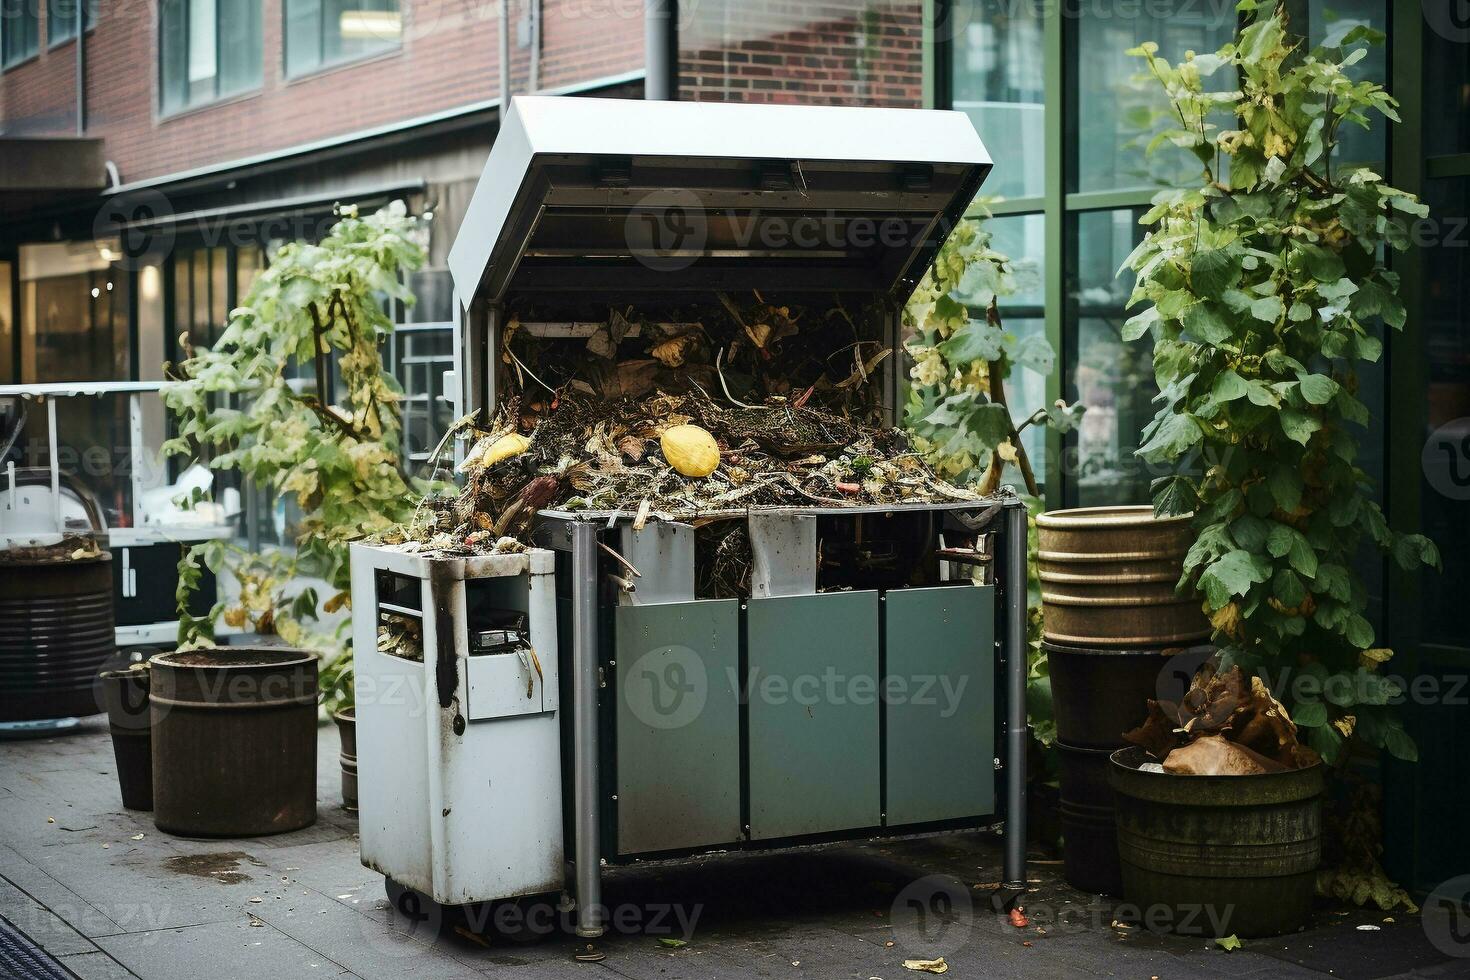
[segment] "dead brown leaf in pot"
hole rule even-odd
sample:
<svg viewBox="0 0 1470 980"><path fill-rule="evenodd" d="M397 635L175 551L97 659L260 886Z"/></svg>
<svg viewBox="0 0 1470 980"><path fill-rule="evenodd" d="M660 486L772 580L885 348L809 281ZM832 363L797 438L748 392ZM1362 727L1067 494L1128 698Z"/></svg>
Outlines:
<svg viewBox="0 0 1470 980"><path fill-rule="evenodd" d="M1220 734L1230 729L1240 713L1249 709L1251 698L1249 685L1239 667L1235 666L1223 674L1217 674L1211 665L1207 664L1208 670L1202 668L1180 706L1179 712L1180 726L1188 735L1197 737Z"/></svg>
<svg viewBox="0 0 1470 980"><path fill-rule="evenodd" d="M1143 748L1155 758L1162 760L1181 742L1177 727L1178 707L1170 702L1161 702L1150 699L1148 703L1148 715L1143 724L1122 734L1124 741Z"/></svg>
<svg viewBox="0 0 1470 980"><path fill-rule="evenodd" d="M1162 764L1166 773L1182 775L1254 775L1285 771L1286 767L1222 736L1212 735L1199 738L1170 752Z"/></svg>
<svg viewBox="0 0 1470 980"><path fill-rule="evenodd" d="M1284 765L1289 764L1292 756L1291 747L1298 745L1296 725L1289 719L1286 709L1273 696L1259 677L1252 677L1249 709L1238 719L1232 736L1234 741Z"/></svg>

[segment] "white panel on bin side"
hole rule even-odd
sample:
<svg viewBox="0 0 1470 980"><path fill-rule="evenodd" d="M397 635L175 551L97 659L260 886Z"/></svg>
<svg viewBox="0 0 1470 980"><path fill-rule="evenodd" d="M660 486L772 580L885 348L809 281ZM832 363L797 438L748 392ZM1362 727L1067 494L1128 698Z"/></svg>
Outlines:
<svg viewBox="0 0 1470 980"><path fill-rule="evenodd" d="M352 550L354 637L359 684L358 714L361 854L363 863L447 905L559 891L563 884L560 736L555 697L535 696L536 710L505 714L475 710L464 579L527 576L529 637L541 656L543 688L556 692L556 630L553 555L542 551L475 559L426 559L389 548L354 545ZM425 659L420 663L376 651L377 574L381 569L419 581ZM446 628L455 671L449 708L441 707L437 669L441 630ZM525 676L513 679L524 699ZM364 699L364 679L376 694ZM519 659L498 655L474 660ZM482 685L501 678L475 678Z"/></svg>

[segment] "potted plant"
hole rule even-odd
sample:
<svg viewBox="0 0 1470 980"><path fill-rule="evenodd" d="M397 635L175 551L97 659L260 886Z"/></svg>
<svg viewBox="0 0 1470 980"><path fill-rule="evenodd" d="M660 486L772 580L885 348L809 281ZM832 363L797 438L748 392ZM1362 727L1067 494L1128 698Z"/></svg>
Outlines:
<svg viewBox="0 0 1470 980"><path fill-rule="evenodd" d="M1141 910L1149 928L1206 936L1265 936L1297 931L1309 918L1321 856L1323 767L1318 754L1298 741L1296 726L1258 677L1247 678L1238 665L1222 672L1214 658L1203 666L1178 704L1149 700L1149 719L1124 737L1136 746L1113 752L1107 778L1116 794L1117 845L1124 895Z"/></svg>
<svg viewBox="0 0 1470 980"><path fill-rule="evenodd" d="M296 510L281 546L253 551L227 539L190 546L181 557L178 593L181 649L213 644L217 620L317 653L327 661L320 683L327 710L337 715L352 704L350 625L346 617L329 618L350 604L349 543L408 522L427 485L403 471L400 454L399 385L384 368L380 347L393 328L386 304L414 302L402 280L425 261L421 233L401 202L362 217L352 208L338 208L339 219L319 243L293 242L279 248L212 349L194 349L170 374L183 382L163 395L176 420L177 435L165 444L165 452L203 461L216 471L230 471L293 502ZM220 600L204 617L189 614L188 600L201 578L201 562L217 575L228 570L238 585L237 596Z"/></svg>
<svg viewBox="0 0 1470 980"><path fill-rule="evenodd" d="M1177 471L1153 483L1155 509L1160 515L1192 514L1194 536L1180 586L1200 595L1225 666L1268 678L1309 745L1329 764L1343 764L1350 740L1412 761L1417 751L1392 705L1399 687L1376 671L1393 653L1376 645L1355 560L1364 544L1380 549L1405 569L1440 563L1433 542L1391 531L1355 458L1368 410L1357 397L1357 364L1379 359L1378 322L1399 331L1406 319L1396 276L1383 265L1382 253L1409 245L1402 215L1424 216L1426 208L1367 169L1344 169L1334 159L1340 126L1396 118L1394 100L1375 83L1354 80L1348 70L1380 36L1360 26L1307 53L1279 9L1252 13L1234 44L1172 65L1158 57L1155 43L1133 49L1167 93L1178 126L1159 134L1153 146L1172 144L1193 152L1205 166L1198 186L1161 191L1142 221L1149 231L1125 264L1138 275L1132 300L1145 306L1124 328L1129 341L1151 334L1162 409L1144 431L1139 456ZM1215 126L1228 113L1236 129ZM1383 877L1375 862L1362 873Z"/></svg>

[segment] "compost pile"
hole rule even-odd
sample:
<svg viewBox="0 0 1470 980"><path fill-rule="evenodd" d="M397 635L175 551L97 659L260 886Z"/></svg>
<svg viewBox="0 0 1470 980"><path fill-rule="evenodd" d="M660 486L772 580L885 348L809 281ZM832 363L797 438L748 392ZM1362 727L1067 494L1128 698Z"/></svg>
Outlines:
<svg viewBox="0 0 1470 980"><path fill-rule="evenodd" d="M1207 662L1194 677L1190 688L1179 704L1150 700L1148 717L1142 726L1123 734L1124 740L1141 747L1162 763L1163 772L1187 775L1245 775L1278 772L1309 767L1320 761L1316 752L1298 741L1297 728L1280 702L1275 699L1259 677L1246 678L1238 665L1220 673L1215 662Z"/></svg>
<svg viewBox="0 0 1470 980"><path fill-rule="evenodd" d="M867 426L828 412L776 398L761 406L722 407L703 395L660 392L643 397L599 400L573 393L561 399L544 419L524 416L517 401L505 406L491 427L479 433L461 468L467 479L459 496L427 501L427 521L416 534L429 550L489 553L515 550L525 538L536 511L548 509L631 513L638 525L650 519L694 520L739 514L752 507L876 505L978 499L974 493L950 485L935 474L896 429ZM704 432L714 441L707 475L685 475L691 466L675 436Z"/></svg>
<svg viewBox="0 0 1470 980"><path fill-rule="evenodd" d="M444 553L485 554L523 547L536 513L546 509L634 515L636 527L657 519L702 523L764 507L848 507L977 500L977 494L948 484L932 471L899 430L881 425L880 369L892 351L883 344L883 310L838 297L806 307L779 304L757 294L735 296L716 292L712 301L667 305L644 311L611 308L599 322L578 321L576 307L517 310L501 337L502 395L493 418L462 419L455 434L471 447L458 469L465 483L457 497L428 499L409 535L420 548Z"/></svg>

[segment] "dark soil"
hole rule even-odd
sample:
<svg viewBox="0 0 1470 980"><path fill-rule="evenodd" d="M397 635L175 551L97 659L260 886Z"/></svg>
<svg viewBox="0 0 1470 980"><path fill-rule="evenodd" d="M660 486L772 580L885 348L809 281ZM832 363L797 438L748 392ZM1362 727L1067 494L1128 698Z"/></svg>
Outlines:
<svg viewBox="0 0 1470 980"><path fill-rule="evenodd" d="M205 649L165 654L163 662L166 666L213 668L256 667L282 666L299 662L310 655L302 651L288 648L280 649L236 647Z"/></svg>

